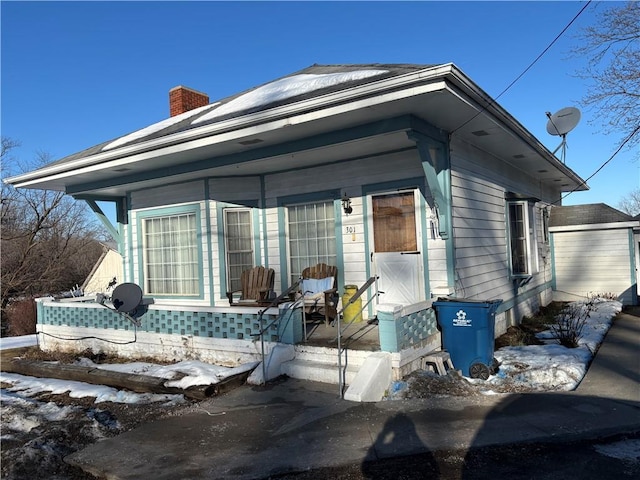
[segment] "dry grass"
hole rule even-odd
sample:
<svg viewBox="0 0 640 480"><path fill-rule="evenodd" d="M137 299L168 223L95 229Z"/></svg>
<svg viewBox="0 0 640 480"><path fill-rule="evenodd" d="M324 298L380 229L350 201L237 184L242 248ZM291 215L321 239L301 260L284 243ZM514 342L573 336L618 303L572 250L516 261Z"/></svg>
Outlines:
<svg viewBox="0 0 640 480"><path fill-rule="evenodd" d="M44 351L34 348L26 352L22 358L37 361L53 361L65 364L71 364L82 358L87 358L97 364L119 364L137 362L142 362L166 365L174 362L165 361L152 357L139 357L133 358L127 357L123 357L113 354L109 354L102 352L94 352L89 349L81 351Z"/></svg>
<svg viewBox="0 0 640 480"><path fill-rule="evenodd" d="M495 341L495 350L507 346L515 346L538 345L542 344L535 335L540 332L548 329L556 322L556 318L565 307L567 305L562 302L553 302L545 307L541 307L537 314L531 317L524 317L522 321L519 325L509 327L506 333L499 337Z"/></svg>

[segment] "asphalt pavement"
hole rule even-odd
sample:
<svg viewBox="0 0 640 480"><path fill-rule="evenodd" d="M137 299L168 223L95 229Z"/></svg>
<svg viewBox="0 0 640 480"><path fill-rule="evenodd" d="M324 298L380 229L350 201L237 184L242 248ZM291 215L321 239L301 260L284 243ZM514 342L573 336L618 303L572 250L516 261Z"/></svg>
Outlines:
<svg viewBox="0 0 640 480"><path fill-rule="evenodd" d="M117 479L261 479L290 472L303 472L319 468L355 464L402 456L499 445L566 442L640 432L640 317L624 314L617 316L577 391L566 393L540 393L382 401L375 403L354 403L340 399L336 386L291 379L286 379L261 387L245 386L200 403L194 412L149 423L134 430L92 445L67 457L66 461L102 478Z"/></svg>

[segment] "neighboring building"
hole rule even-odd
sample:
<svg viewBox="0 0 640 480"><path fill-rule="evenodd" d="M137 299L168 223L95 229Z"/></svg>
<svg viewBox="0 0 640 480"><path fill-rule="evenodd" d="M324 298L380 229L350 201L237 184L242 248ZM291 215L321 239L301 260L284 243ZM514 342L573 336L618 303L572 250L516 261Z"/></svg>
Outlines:
<svg viewBox="0 0 640 480"><path fill-rule="evenodd" d="M599 294L615 295L623 304L638 305L637 289L640 242L640 219L632 217L605 204L600 204L555 207L551 209L550 224L553 257L553 282L554 298L558 300L576 300Z"/></svg>
<svg viewBox="0 0 640 480"><path fill-rule="evenodd" d="M118 283L122 283L124 276L123 259L121 254L111 246L102 243L103 252L90 273L81 287L82 292L86 295L100 293L107 293L113 290Z"/></svg>
<svg viewBox="0 0 640 480"><path fill-rule="evenodd" d="M552 272L546 212L551 204L559 203L563 192L587 189L583 180L454 65L372 65L315 66L211 104L206 95L181 86L170 91L171 115L167 120L60 160L38 170L7 180L17 187L62 190L89 203L99 213L96 201L111 201L117 204L118 226L111 228L125 262L124 281L139 284L153 303L143 318L137 349L169 355L193 355L230 363L255 355L254 328L243 321L257 316L230 306L225 292L235 289L241 270L258 264L276 271L275 290L281 292L293 283L305 267L321 262L338 266L338 287L363 284L377 275L380 298L368 304L365 316L372 319L381 310L398 312L398 355L393 357L394 375L416 367L421 356L441 346L430 301L444 295L484 300L503 299L496 316L496 335L552 300ZM71 334L75 328L95 328L103 335L122 335L123 325L115 332L102 320L58 322L49 319L46 304L39 320L53 331ZM298 344L301 335L295 330L290 341ZM273 342L283 342L276 331L270 337ZM371 289L363 299L365 305L374 293ZM243 327L231 327L230 317Z"/></svg>

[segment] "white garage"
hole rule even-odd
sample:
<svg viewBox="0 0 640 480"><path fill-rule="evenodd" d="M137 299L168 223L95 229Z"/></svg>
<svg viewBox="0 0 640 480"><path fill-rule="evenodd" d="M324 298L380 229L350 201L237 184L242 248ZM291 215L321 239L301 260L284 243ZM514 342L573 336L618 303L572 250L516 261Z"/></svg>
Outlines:
<svg viewBox="0 0 640 480"><path fill-rule="evenodd" d="M588 204L584 205L553 207L551 211L549 225L552 255L554 300L574 300L596 294L615 294L622 303L628 305L638 305L637 295L640 230L640 220L617 210L605 204Z"/></svg>

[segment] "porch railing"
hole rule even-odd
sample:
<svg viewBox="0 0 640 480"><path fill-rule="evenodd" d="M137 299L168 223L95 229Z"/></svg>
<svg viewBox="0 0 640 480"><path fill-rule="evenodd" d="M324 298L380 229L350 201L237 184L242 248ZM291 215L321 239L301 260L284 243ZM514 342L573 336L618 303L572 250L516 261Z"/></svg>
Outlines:
<svg viewBox="0 0 640 480"><path fill-rule="evenodd" d="M344 390L346 383L346 371L348 363L347 352L347 347L353 335L346 338L343 345L342 335L349 327L360 315L371 302L379 297L380 293L377 286L377 281L379 277L373 276L368 279L365 283L349 300L338 312L336 317L337 335L338 364L339 382L339 396L344 399ZM355 303L373 284L374 288L374 294L369 296L368 301L361 306L360 310L344 323L344 329L341 323L341 317L347 308ZM344 367L342 364L343 352L344 354Z"/></svg>
<svg viewBox="0 0 640 480"><path fill-rule="evenodd" d="M261 343L261 356L263 376L263 384L266 383L267 374L266 373L265 354L264 343L264 335L275 323L280 321L282 317L281 313L273 320L262 328L264 314L268 309L280 305L285 298L290 298L291 294L298 291L301 280L301 278L274 299L264 308L258 312L259 317L258 318L259 324L261 328L259 333L252 335L255 337L259 336ZM292 301L287 308L292 309L296 308L300 300Z"/></svg>

